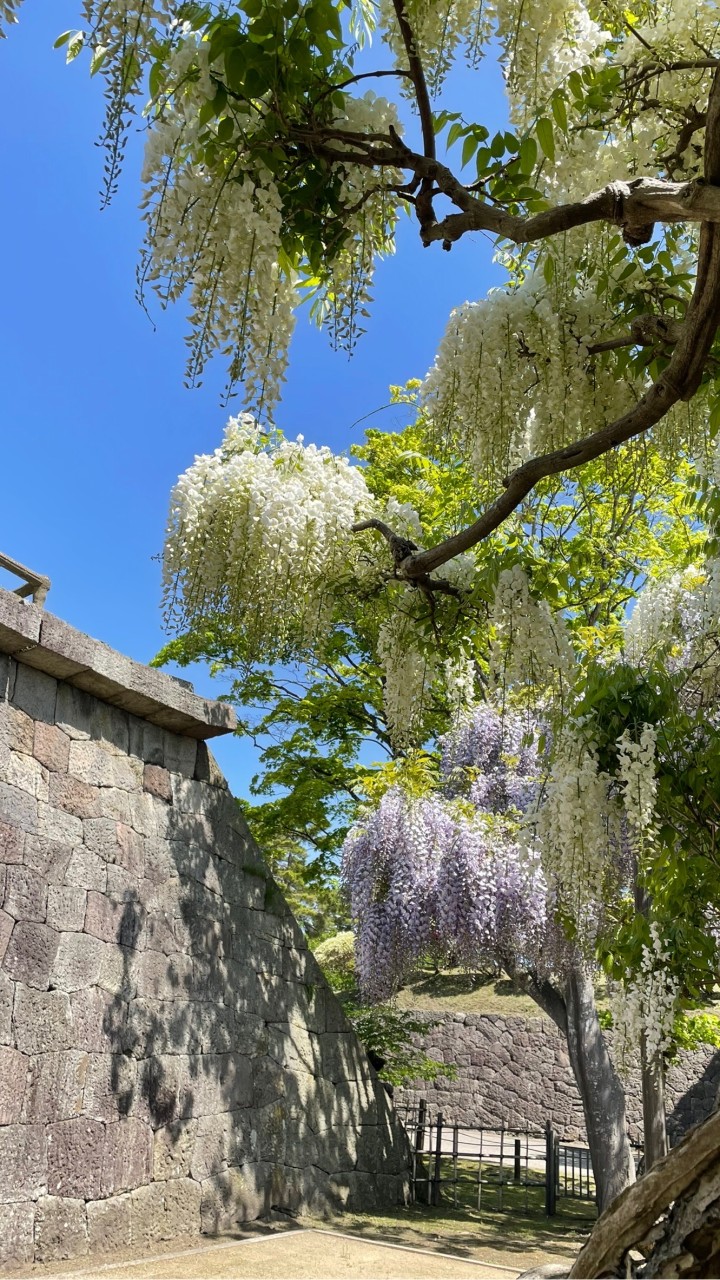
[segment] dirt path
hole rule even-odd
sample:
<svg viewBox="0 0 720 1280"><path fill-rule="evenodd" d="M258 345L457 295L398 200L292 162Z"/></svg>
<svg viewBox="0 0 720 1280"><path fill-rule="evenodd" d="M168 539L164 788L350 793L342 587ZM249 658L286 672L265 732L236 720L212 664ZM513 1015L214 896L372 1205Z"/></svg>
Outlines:
<svg viewBox="0 0 720 1280"><path fill-rule="evenodd" d="M327 1224L275 1224L210 1242L204 1237L151 1246L145 1253L131 1252L30 1267L11 1273L16 1277L34 1277L38 1280L95 1280L243 1280L454 1280L471 1277L475 1280L516 1280L520 1272L541 1261L558 1260L557 1252L523 1248L510 1250L479 1244L469 1233L467 1242L405 1238L400 1242L327 1229Z"/></svg>

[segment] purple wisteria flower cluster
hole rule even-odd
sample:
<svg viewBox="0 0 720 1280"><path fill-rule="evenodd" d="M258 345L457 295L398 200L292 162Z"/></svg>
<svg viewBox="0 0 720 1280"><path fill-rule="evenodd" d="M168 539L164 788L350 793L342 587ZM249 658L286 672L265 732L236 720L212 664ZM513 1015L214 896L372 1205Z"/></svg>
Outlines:
<svg viewBox="0 0 720 1280"><path fill-rule="evenodd" d="M342 876L349 893L356 935L356 966L364 999L375 1001L389 998L428 951L439 950L469 968L511 964L546 972L558 950L553 910L539 857L520 837L518 818L536 801L539 769L538 726L513 713L502 714L487 705L476 708L442 743L442 787L430 797L412 797L396 785L388 791L373 812L351 830L343 850Z"/></svg>

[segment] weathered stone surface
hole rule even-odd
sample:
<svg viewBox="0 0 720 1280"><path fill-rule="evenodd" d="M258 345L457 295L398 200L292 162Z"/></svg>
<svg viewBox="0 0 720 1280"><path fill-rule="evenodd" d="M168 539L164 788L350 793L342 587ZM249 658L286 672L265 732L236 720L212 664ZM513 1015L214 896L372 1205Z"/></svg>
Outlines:
<svg viewBox="0 0 720 1280"><path fill-rule="evenodd" d="M45 1132L41 1125L11 1124L0 1128L0 1203L19 1202L35 1199L46 1191L47 1185L47 1164L45 1146Z"/></svg>
<svg viewBox="0 0 720 1280"><path fill-rule="evenodd" d="M153 1159L153 1179L157 1181L188 1176L190 1172L190 1167L199 1120L195 1119L175 1122L157 1129L154 1136Z"/></svg>
<svg viewBox="0 0 720 1280"><path fill-rule="evenodd" d="M83 1050L63 1050L63 1051L39 1054L27 1059L26 1078L22 1115L23 1121L31 1123L49 1123L79 1116L83 1109L84 1090L89 1058Z"/></svg>
<svg viewBox="0 0 720 1280"><path fill-rule="evenodd" d="M33 870L27 867L13 865L8 868L5 885L5 895L3 905L4 911L15 919L25 922L44 922L46 917L47 881Z"/></svg>
<svg viewBox="0 0 720 1280"><path fill-rule="evenodd" d="M46 836L27 835L25 839L23 860L25 865L39 874L51 885L62 883L73 852L71 845Z"/></svg>
<svg viewBox="0 0 720 1280"><path fill-rule="evenodd" d="M177 1236L195 1233L200 1230L200 1216L201 1188L193 1180L181 1178L152 1184L133 1192L131 1198L132 1245L148 1245L155 1241L172 1239Z"/></svg>
<svg viewBox="0 0 720 1280"><path fill-rule="evenodd" d="M0 1266L9 1267L18 1267L33 1260L34 1254L34 1234L35 1204L32 1202L0 1204Z"/></svg>
<svg viewBox="0 0 720 1280"><path fill-rule="evenodd" d="M324 983L284 902L251 842L246 825L204 744L168 731L173 716L194 733L218 728L203 706L203 727L187 721L200 702L179 685L169 685L54 620L19 682L22 706L8 706L19 668L0 657L0 901L0 991L0 1215L6 1213L8 1248L27 1261L125 1247L196 1231L204 1223L241 1221L286 1200L297 1207L340 1201L355 1177L361 1202L364 1173L342 1174L347 1161L370 1161L369 1182L377 1181L379 1130L368 1130L364 1142L341 1138L339 1128L379 1117L378 1085L356 1065L353 1080L342 1074L349 1051L320 1045L330 1031L329 999L315 990ZM152 700L161 686L173 694L165 711ZM138 706L159 720L154 725L135 716ZM316 1075L326 1067L339 1082ZM119 675L137 684L123 690ZM40 1199L33 1238L33 1206Z"/></svg>
<svg viewBox="0 0 720 1280"><path fill-rule="evenodd" d="M57 809L81 819L89 819L97 816L101 810L101 798L94 787L70 774L50 774L49 789L50 803Z"/></svg>
<svg viewBox="0 0 720 1280"><path fill-rule="evenodd" d="M38 802L33 796L16 787L0 781L0 809L5 825L17 827L26 832L35 832L38 828Z"/></svg>
<svg viewBox="0 0 720 1280"><path fill-rule="evenodd" d="M82 930L85 920L88 894L86 890L73 886L66 886L49 884L47 900L47 916L46 921L49 926L61 932Z"/></svg>
<svg viewBox="0 0 720 1280"><path fill-rule="evenodd" d="M106 944L99 939L83 933L70 932L61 934L51 976L53 986L68 992L72 992L96 984L99 978L103 959L106 951Z"/></svg>
<svg viewBox="0 0 720 1280"><path fill-rule="evenodd" d="M3 961L3 968L11 978L41 990L47 990L60 936L56 931L43 924L18 920L12 932Z"/></svg>
<svg viewBox="0 0 720 1280"><path fill-rule="evenodd" d="M50 676L26 666L23 662L18 662L14 687L10 700L14 706L24 712L33 719L50 723L54 723L57 692L57 680ZM4 593L0 606L5 607Z"/></svg>
<svg viewBox="0 0 720 1280"><path fill-rule="evenodd" d="M81 1197L85 1200L101 1198L102 1190L102 1174L105 1151L105 1124L83 1117L58 1122L47 1127L48 1164L47 1168L48 1190L50 1195L62 1197Z"/></svg>
<svg viewBox="0 0 720 1280"><path fill-rule="evenodd" d="M70 740L69 736L56 726L47 724L42 721L37 721L34 725L34 731L32 752L36 760L53 772L67 772L69 758Z"/></svg>
<svg viewBox="0 0 720 1280"><path fill-rule="evenodd" d="M16 1124L21 1120L25 1090L28 1060L24 1055L9 1047L0 1047L0 1126Z"/></svg>
<svg viewBox="0 0 720 1280"><path fill-rule="evenodd" d="M11 825L0 819L0 863L9 864L18 864L22 862L25 839L25 832L18 827Z"/></svg>
<svg viewBox="0 0 720 1280"><path fill-rule="evenodd" d="M0 910L0 963L1 965L12 933L15 921L12 916L8 915L4 910Z"/></svg>
<svg viewBox="0 0 720 1280"><path fill-rule="evenodd" d="M102 1172L102 1194L107 1196L134 1189L151 1181L152 1175L153 1131L148 1125L135 1118L126 1118L107 1125Z"/></svg>
<svg viewBox="0 0 720 1280"><path fill-rule="evenodd" d="M127 1194L113 1197L109 1199L87 1203L87 1219L88 1239L90 1251L94 1253L114 1253L130 1246L132 1240L131 1229L131 1196Z"/></svg>
<svg viewBox="0 0 720 1280"><path fill-rule="evenodd" d="M107 889L107 868L102 859L84 847L78 847L73 850L65 875L65 883L76 887L103 892Z"/></svg>
<svg viewBox="0 0 720 1280"><path fill-rule="evenodd" d="M49 1262L86 1255L88 1251L88 1241L85 1202L81 1199L73 1199L48 1195L38 1203L35 1220L35 1259L39 1262Z"/></svg>
<svg viewBox="0 0 720 1280"><path fill-rule="evenodd" d="M149 793L168 803L172 803L172 795L171 776L168 770L156 764L145 763L143 774L143 789Z"/></svg>

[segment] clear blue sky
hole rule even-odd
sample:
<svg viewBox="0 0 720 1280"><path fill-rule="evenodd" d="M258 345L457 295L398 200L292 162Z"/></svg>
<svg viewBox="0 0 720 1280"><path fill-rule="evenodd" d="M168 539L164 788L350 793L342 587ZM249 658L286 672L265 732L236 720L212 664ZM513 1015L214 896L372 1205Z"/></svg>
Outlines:
<svg viewBox="0 0 720 1280"><path fill-rule="evenodd" d="M159 611L160 569L152 557L161 551L169 490L196 453L217 448L228 413L219 405L225 371L219 363L209 370L201 390L185 390L182 380L185 354L183 310L155 314L156 329L133 298L141 226L137 210L142 134L131 138L122 186L111 209L99 212L102 154L94 145L102 115L101 83L90 80L84 57L68 68L52 41L61 30L81 24L73 4L25 0L18 24L0 44L0 129L4 197L0 205L0 242L3 246L2 335L2 475L0 509L0 549L53 579L47 607L65 620L140 661L148 661L164 642ZM342 450L362 437L356 420L387 402L387 385L425 374L451 307L482 295L493 280L490 242L481 236L466 238L449 253L421 248L412 222L403 219L396 256L378 267L372 320L352 359L331 352L326 337L301 316L291 352L290 374L277 420L285 432ZM443 104L491 124L503 122L504 106L498 66L488 59L480 74L457 73ZM216 741L214 750L235 792L244 793L255 763L250 744L233 739ZM191 672L198 692L215 697L219 688L202 669ZM403 425L401 415L389 410L371 422L392 430Z"/></svg>

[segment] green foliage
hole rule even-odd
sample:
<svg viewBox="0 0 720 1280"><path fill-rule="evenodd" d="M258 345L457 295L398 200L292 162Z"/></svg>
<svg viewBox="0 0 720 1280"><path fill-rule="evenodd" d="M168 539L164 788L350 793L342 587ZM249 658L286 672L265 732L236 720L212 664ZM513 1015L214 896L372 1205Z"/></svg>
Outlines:
<svg viewBox="0 0 720 1280"><path fill-rule="evenodd" d="M698 1012L682 1015L677 1019L674 1032L675 1050L685 1050L692 1051L704 1046L710 1046L720 1050L720 1018L717 1014Z"/></svg>
<svg viewBox="0 0 720 1280"><path fill-rule="evenodd" d="M362 1006L348 1001L344 1007L356 1033L366 1049L385 1061L379 1072L380 1078L395 1086L409 1085L418 1080L432 1081L441 1076L453 1080L457 1074L455 1066L431 1059L413 1044L412 1037L425 1035L435 1023L431 1020L414 1017L403 1010L398 1010L389 1005Z"/></svg>
<svg viewBox="0 0 720 1280"><path fill-rule="evenodd" d="M333 990L337 992L347 992L355 989L356 985L354 950L354 937L352 931L344 930L327 938L314 948L314 954Z"/></svg>

